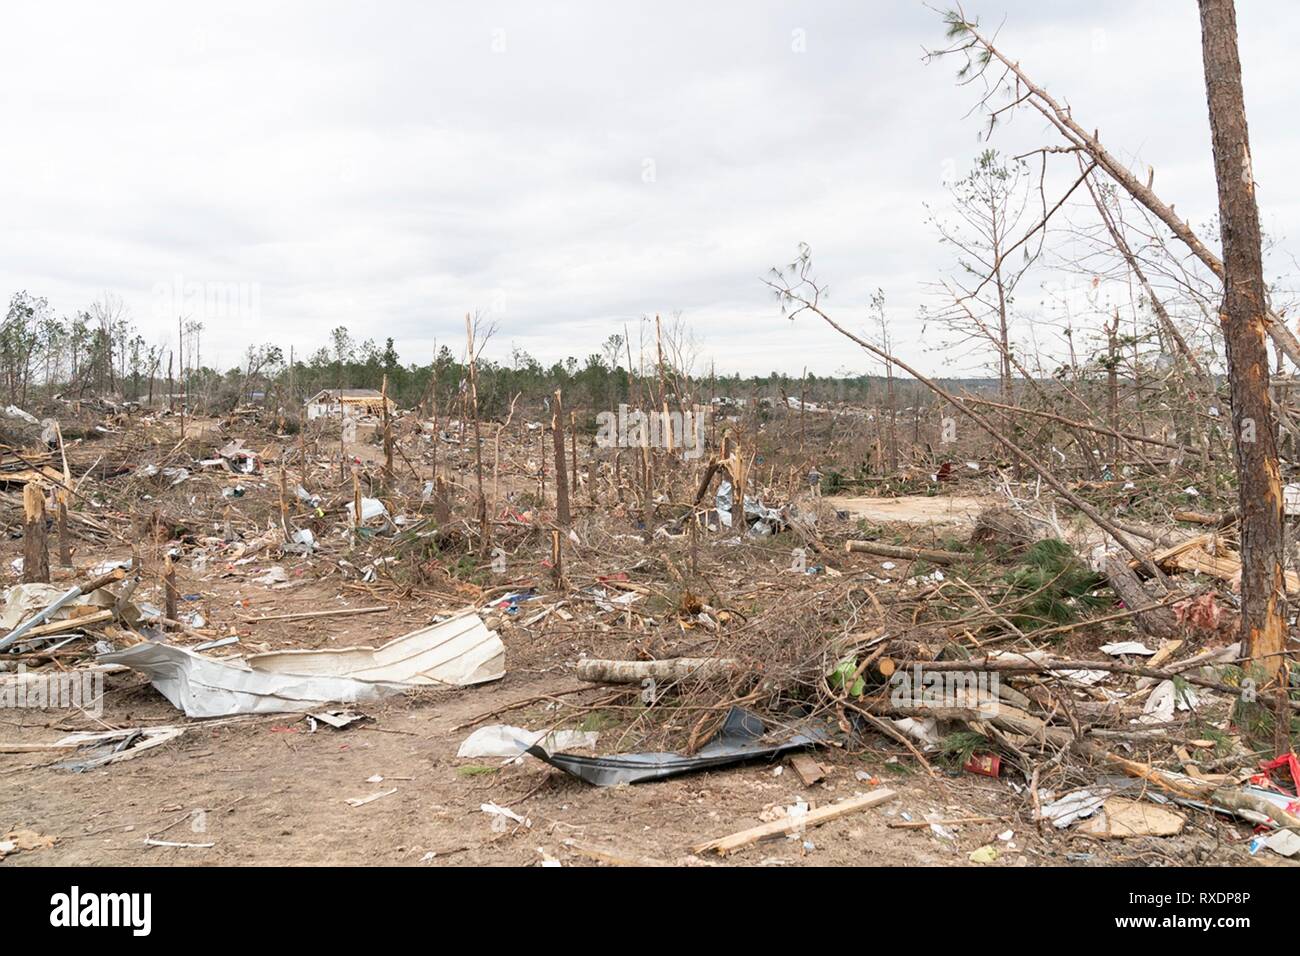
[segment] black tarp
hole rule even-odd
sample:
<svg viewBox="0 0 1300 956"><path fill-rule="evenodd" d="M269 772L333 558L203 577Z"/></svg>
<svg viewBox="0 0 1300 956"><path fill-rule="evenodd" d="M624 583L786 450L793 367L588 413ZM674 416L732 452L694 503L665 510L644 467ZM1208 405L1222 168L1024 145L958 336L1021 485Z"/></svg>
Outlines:
<svg viewBox="0 0 1300 956"><path fill-rule="evenodd" d="M657 752L631 753L592 757L561 753L551 754L537 744L525 752L592 785L604 786L664 779L691 772L731 765L763 757L772 757L825 742L826 734L818 727L804 726L775 742L765 740L767 728L761 718L744 708L732 707L719 731L693 755Z"/></svg>

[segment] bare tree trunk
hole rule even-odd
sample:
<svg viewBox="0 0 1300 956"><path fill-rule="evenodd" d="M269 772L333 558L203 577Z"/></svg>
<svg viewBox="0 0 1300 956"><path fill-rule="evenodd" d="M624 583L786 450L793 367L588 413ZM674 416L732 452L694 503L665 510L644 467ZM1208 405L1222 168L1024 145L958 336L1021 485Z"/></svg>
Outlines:
<svg viewBox="0 0 1300 956"><path fill-rule="evenodd" d="M168 622L177 621L178 590L176 584L176 572L172 558L169 553L165 558L164 565L164 615ZM168 623L167 627L174 626Z"/></svg>
<svg viewBox="0 0 1300 956"><path fill-rule="evenodd" d="M394 476L393 453L393 442L391 428L391 420L389 410L388 387L388 377L386 373L382 379L381 399L383 406L383 446L385 458L384 473L384 479L387 485L391 486Z"/></svg>
<svg viewBox="0 0 1300 956"><path fill-rule="evenodd" d="M799 414L800 452L802 454L805 444L806 432L806 399L807 369L805 365L802 378L799 398L800 404Z"/></svg>
<svg viewBox="0 0 1300 956"><path fill-rule="evenodd" d="M62 567L72 567L71 544L67 519L67 494L64 490L56 493L57 503L57 518L58 546L59 562Z"/></svg>
<svg viewBox="0 0 1300 956"><path fill-rule="evenodd" d="M580 497L580 493L578 472L577 441L576 412L570 410L569 417L569 429L571 453L570 482L571 493L575 501Z"/></svg>
<svg viewBox="0 0 1300 956"><path fill-rule="evenodd" d="M1280 693L1285 693L1287 618L1283 566L1283 509L1276 435L1270 404L1265 285L1262 270L1261 234L1255 197L1233 0L1199 0L1204 68L1218 190L1226 290L1220 314L1227 354L1236 458L1243 569L1241 631L1243 656L1256 660L1278 683Z"/></svg>
<svg viewBox="0 0 1300 956"><path fill-rule="evenodd" d="M886 363L887 387L887 396L889 416L889 474L893 475L898 473L900 463L897 436L897 406L895 386L892 366Z"/></svg>
<svg viewBox="0 0 1300 956"><path fill-rule="evenodd" d="M469 382L468 399L471 403L473 418L475 449L475 461L477 488L476 515L480 529L480 553L486 556L491 546L491 528L488 516L486 498L484 490L484 476L482 458L482 446L477 398L477 382L474 328L471 317L467 312L466 317L468 348L467 357Z"/></svg>
<svg viewBox="0 0 1300 956"><path fill-rule="evenodd" d="M1119 446L1118 439L1115 435L1119 428L1119 410L1118 365L1119 361L1118 340L1119 313L1116 309L1112 323L1104 325L1107 336L1107 398L1109 425L1113 433L1110 439L1109 448L1110 467L1117 472L1118 466Z"/></svg>
<svg viewBox="0 0 1300 956"><path fill-rule="evenodd" d="M562 392L557 388L554 393L552 424L554 451L556 495L556 516L558 525L566 529L570 526L569 486L566 462L566 451L564 433L564 419L562 405Z"/></svg>

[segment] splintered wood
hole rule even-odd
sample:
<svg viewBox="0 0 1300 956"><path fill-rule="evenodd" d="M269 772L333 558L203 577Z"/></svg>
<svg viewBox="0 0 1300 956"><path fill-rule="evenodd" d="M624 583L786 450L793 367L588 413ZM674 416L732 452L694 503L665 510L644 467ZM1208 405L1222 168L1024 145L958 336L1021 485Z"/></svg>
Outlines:
<svg viewBox="0 0 1300 956"><path fill-rule="evenodd" d="M788 817L743 830L693 847L693 853L700 854L712 852L724 855L761 841L799 832L803 829L816 827L846 815L878 806L895 798L897 794L885 787L862 795L811 810L795 817Z"/></svg>
<svg viewBox="0 0 1300 956"><path fill-rule="evenodd" d="M1239 587L1242 573L1242 560L1240 554L1222 544L1222 536L1207 532L1151 554L1151 560L1164 570L1176 570L1203 574L1231 584L1235 589ZM1285 586L1288 594L1300 594L1300 574L1288 570L1285 574Z"/></svg>

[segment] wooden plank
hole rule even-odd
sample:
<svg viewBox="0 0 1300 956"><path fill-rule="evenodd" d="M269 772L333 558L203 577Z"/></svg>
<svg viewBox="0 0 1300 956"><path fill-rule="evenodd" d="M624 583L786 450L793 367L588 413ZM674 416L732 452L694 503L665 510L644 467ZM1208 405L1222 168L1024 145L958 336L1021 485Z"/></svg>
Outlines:
<svg viewBox="0 0 1300 956"><path fill-rule="evenodd" d="M1235 551L1223 549L1216 555L1210 553L1203 548L1189 548L1158 562L1162 567L1167 565L1185 571L1202 573L1220 580L1231 582L1239 580L1242 569L1240 554ZM1285 575L1285 584L1287 592L1292 594L1300 593L1300 576L1294 571L1286 570Z"/></svg>
<svg viewBox="0 0 1300 956"><path fill-rule="evenodd" d="M284 621L376 613L389 610L389 606L376 606L372 607L334 609L320 611L300 612L254 617L244 617L240 619L248 623L256 623L268 621Z"/></svg>
<svg viewBox="0 0 1300 956"><path fill-rule="evenodd" d="M820 764L811 757L805 754L799 754L792 757L790 761L790 766L805 786L811 786L824 779L826 775Z"/></svg>
<svg viewBox="0 0 1300 956"><path fill-rule="evenodd" d="M112 609L104 609L87 613L77 614L66 619L47 623L32 628L23 635L20 640L77 630L97 624L112 620L114 613Z"/></svg>
<svg viewBox="0 0 1300 956"><path fill-rule="evenodd" d="M848 814L878 806L895 798L897 793L887 788L880 788L863 795L818 808L796 819L787 818L767 823L700 844L692 848L696 854L714 851L722 855L766 839L790 833L799 828L812 828Z"/></svg>

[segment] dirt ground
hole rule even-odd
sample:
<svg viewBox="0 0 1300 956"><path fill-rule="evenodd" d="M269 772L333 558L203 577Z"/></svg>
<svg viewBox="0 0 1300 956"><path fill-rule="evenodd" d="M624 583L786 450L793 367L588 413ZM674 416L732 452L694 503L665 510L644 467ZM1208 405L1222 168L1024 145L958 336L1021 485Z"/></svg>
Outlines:
<svg viewBox="0 0 1300 956"><path fill-rule="evenodd" d="M413 591L384 576L368 585L338 540L313 556L259 553L251 563L235 564L219 544L223 514L260 506L262 518L241 517L245 541L266 528L277 484L267 476L211 478L154 491L129 507L137 518L159 509L181 516L174 531L216 542L207 570L195 570L191 552L179 562L180 619L200 614L199 632L168 637L188 647L205 637L236 634L240 642L211 655L380 644L469 603L481 607L512 587L537 586L540 598L514 615L491 613L507 649L507 674L501 681L458 690L425 690L360 707L372 719L338 731L295 715L188 721L136 672L107 674L102 715L67 710L0 709L0 835L25 829L56 839L52 846L10 853L0 865L408 864L413 865L973 865L968 854L990 845L998 850L993 866L1165 864L1290 865L1273 853L1248 854L1248 827L1195 812L1175 837L1103 841L1032 823L1032 802L1017 776L981 777L934 762L932 773L895 740L872 733L848 746L818 748L826 779L804 787L786 757L635 786L595 788L534 760L458 759L457 748L475 728L499 722L539 731L558 726L600 731L599 753L655 748L629 729L637 700L575 680L574 664L583 654L614 659L714 655L756 639L747 622L777 617L776 639L790 643L800 616L813 620L835 586L864 581L896 589L914 572L860 555L791 575L791 540L707 537L701 545L699 579L732 616L728 628L708 630L675 610L689 595L672 584L669 573L696 560L685 535L645 548L636 532L637 513L618 499L579 517L581 584L558 592L550 583L547 539L529 524L516 524L506 581L444 575ZM966 523L988 503L978 494L875 498L828 498L832 535L847 535L861 519L916 529L929 539L950 523ZM749 846L725 858L693 854L696 845L776 818L798 801L814 808L882 787L896 791L894 800L791 836ZM73 731L184 726L183 736L137 756L80 773L59 768L60 752L21 752L24 745L47 745ZM141 552L147 571L133 601L163 605L158 571L166 543L127 540L124 508L114 547L78 543L77 570L56 570L55 582L85 580L93 563ZM594 613L587 592L631 567L645 591L668 599L649 612L660 624L632 627L633 613ZM384 605L384 612L304 620L251 622L250 617ZM0 543L0 584L13 584L22 542L15 533ZM1061 644L1063 651L1092 656L1106 632L1080 629ZM519 464L500 483L509 502L536 486L516 453ZM691 723L663 722L658 739L682 743L691 732ZM567 605L575 612L534 623L531 608ZM517 823L482 811L486 803L510 809L527 822ZM217 493L225 486L247 485L248 496L231 502ZM255 580L274 566L288 579L276 585ZM86 662L85 647L68 651L67 667ZM374 463L375 448L358 445L353 457ZM324 486L336 470L327 460L316 474ZM466 474L468 459L461 450L452 473ZM456 555L439 554L435 563L450 567ZM148 846L147 839L195 846ZM370 542L381 554L387 538Z"/></svg>
<svg viewBox="0 0 1300 956"><path fill-rule="evenodd" d="M1231 829L1197 816L1179 837L1098 843L1049 828L1041 835L1024 818L1002 816L1023 802L1007 780L941 772L933 780L900 748L887 746L858 755L826 748L815 755L828 771L827 780L805 788L784 759L633 786L594 788L531 759L506 767L501 760L456 758L457 747L476 725L499 722L540 729L556 722L554 701L576 702L601 697L566 674L570 660L592 644L529 634L507 623L508 676L496 683L455 691L424 691L362 708L374 721L337 732L293 715L240 718L234 723L186 721L138 674L108 675L104 711L99 721L68 711L11 711L0 716L0 738L7 743L47 742L72 730L179 724L190 728L182 738L138 757L82 773L57 769L49 753L0 755L0 826L59 837L53 848L12 854L1 865L389 864L394 865L597 865L613 861L694 865L970 865L968 853L989 843L999 848L998 866L1277 862L1248 854ZM804 800L813 808L882 786L897 791L896 800L790 837L754 845L724 859L692 855L691 846L760 823L766 810ZM376 642L410 629L445 607L405 606L385 613L324 621L256 624L243 647L342 646ZM317 581L284 591L224 581L201 605L215 619L333 606L367 606L373 602ZM890 828L893 823L999 817L981 823L943 824L956 839L943 838L928 828ZM479 808L489 802L512 809L529 822L502 827ZM146 838L212 847L148 847ZM530 705L485 718L494 711L530 699ZM346 800L387 794L356 808Z"/></svg>

